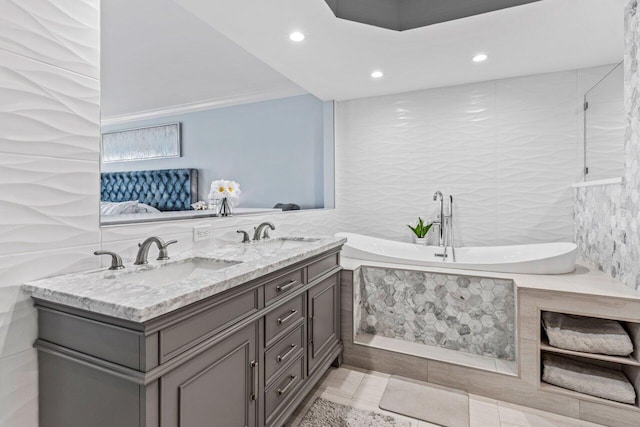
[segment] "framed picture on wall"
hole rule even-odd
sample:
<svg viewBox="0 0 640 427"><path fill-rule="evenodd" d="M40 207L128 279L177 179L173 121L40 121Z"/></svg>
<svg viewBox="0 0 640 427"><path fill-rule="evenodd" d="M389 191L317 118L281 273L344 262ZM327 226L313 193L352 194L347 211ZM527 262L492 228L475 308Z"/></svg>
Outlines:
<svg viewBox="0 0 640 427"><path fill-rule="evenodd" d="M163 125L144 127L113 132L102 134L102 162L109 163L181 157L181 134L180 123L172 123Z"/></svg>

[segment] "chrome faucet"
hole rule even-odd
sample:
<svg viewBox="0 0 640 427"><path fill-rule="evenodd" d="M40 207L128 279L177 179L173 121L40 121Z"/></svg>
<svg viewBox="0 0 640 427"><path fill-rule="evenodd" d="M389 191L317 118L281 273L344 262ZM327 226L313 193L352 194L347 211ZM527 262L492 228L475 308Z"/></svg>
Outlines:
<svg viewBox="0 0 640 427"><path fill-rule="evenodd" d="M436 221L432 222L433 226L438 228L438 246L443 247L444 245L444 231L445 227L444 214L444 197L442 192L438 191L434 192L433 201L440 201L440 212L439 216Z"/></svg>
<svg viewBox="0 0 640 427"><path fill-rule="evenodd" d="M445 214L443 194L438 190L434 195L434 201L440 199L440 212L438 220L433 223L433 225L438 226L440 231L439 238L439 247L443 247L444 251L440 253L435 253L434 256L442 258L444 262L447 261L448 255L448 248L450 245L453 262L454 260L455 263L456 259L454 238L453 219L453 196L449 194L449 199L448 214Z"/></svg>
<svg viewBox="0 0 640 427"><path fill-rule="evenodd" d="M272 230L275 230L275 226L270 222L264 222L259 225L259 226L255 228L253 239L255 241L261 240L261 238L269 238L268 230L265 229L268 227ZM263 231L264 229L264 233L263 235Z"/></svg>
<svg viewBox="0 0 640 427"><path fill-rule="evenodd" d="M117 254L113 252L101 250L102 251L96 251L95 250L94 255L98 256L103 255L108 255L112 257L111 261L111 265L108 270L117 270L124 269L123 261L121 257Z"/></svg>
<svg viewBox="0 0 640 427"><path fill-rule="evenodd" d="M457 261L456 260L455 247L454 233L453 218L453 197L451 194L449 197L449 214L445 217L447 222L445 224L446 235L445 238L445 246L443 258L446 262L447 254L447 249L450 245L451 249L453 262Z"/></svg>
<svg viewBox="0 0 640 427"><path fill-rule="evenodd" d="M250 243L251 241L251 239L248 232L243 230L237 230L237 234L238 233L243 235L243 238L242 243Z"/></svg>
<svg viewBox="0 0 640 427"><path fill-rule="evenodd" d="M167 242L158 237L152 237L148 238L143 242L138 244L139 249L137 253L136 259L133 265L144 265L148 263L148 253L151 246L154 242L156 244L159 250L159 255L157 260L167 260L169 259L167 247L170 245L177 243L177 240L171 240Z"/></svg>

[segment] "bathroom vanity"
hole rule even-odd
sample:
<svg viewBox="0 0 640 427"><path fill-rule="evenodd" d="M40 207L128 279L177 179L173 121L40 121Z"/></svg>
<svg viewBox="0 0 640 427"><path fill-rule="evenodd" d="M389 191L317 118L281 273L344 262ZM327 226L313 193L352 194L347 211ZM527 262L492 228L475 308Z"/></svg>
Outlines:
<svg viewBox="0 0 640 427"><path fill-rule="evenodd" d="M103 271L58 277L24 285L34 299L38 312L38 339L35 345L39 352L40 424L47 427L210 426L282 426L331 364L340 364L342 348L340 333L340 272L339 253L344 240L330 238L244 244L185 254L178 259L117 273ZM154 289L126 278L163 270L163 266L190 264L195 260L231 263L227 267Z"/></svg>

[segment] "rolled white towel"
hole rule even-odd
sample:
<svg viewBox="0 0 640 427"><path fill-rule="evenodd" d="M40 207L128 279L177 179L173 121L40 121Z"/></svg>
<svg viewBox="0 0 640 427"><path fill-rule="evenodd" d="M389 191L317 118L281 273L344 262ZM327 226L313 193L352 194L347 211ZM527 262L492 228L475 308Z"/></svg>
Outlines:
<svg viewBox="0 0 640 427"><path fill-rule="evenodd" d="M547 383L582 393L628 404L636 404L636 393L633 386L623 372L551 354L543 354L543 375L542 380Z"/></svg>
<svg viewBox="0 0 640 427"><path fill-rule="evenodd" d="M618 321L612 320L570 315L550 312L543 312L542 321L551 346L576 351L591 353L597 353L609 355L627 356L633 352L633 344L628 334Z"/></svg>

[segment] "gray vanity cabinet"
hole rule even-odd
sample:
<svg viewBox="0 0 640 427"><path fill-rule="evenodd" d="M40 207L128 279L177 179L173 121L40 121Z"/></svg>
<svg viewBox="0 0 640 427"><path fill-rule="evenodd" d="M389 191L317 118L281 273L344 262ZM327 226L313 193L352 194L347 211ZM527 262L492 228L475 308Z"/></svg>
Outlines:
<svg viewBox="0 0 640 427"><path fill-rule="evenodd" d="M342 347L339 332L339 289L340 283L339 246L213 296L142 323L114 318L36 298L39 327L36 347L39 351L40 427L281 427L330 366L341 357Z"/></svg>
<svg viewBox="0 0 640 427"><path fill-rule="evenodd" d="M160 411L161 427L196 427L207 426L232 427L257 427L258 364L258 323L254 322L183 365L163 376L161 380Z"/></svg>
<svg viewBox="0 0 640 427"><path fill-rule="evenodd" d="M318 364L326 355L335 346L339 339L339 320L338 299L339 295L338 290L338 276L332 276L322 281L309 290L308 296L309 326L308 363L309 376L313 374L318 366Z"/></svg>

